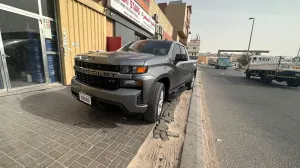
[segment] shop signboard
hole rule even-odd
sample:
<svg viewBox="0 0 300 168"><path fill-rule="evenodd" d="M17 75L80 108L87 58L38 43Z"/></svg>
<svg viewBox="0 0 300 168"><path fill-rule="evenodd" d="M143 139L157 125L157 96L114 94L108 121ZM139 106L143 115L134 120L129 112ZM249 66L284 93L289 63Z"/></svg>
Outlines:
<svg viewBox="0 0 300 168"><path fill-rule="evenodd" d="M146 30L152 34L155 34L155 22L147 12L141 8L139 4L133 0L108 0L108 6L113 9L117 11L123 15Z"/></svg>

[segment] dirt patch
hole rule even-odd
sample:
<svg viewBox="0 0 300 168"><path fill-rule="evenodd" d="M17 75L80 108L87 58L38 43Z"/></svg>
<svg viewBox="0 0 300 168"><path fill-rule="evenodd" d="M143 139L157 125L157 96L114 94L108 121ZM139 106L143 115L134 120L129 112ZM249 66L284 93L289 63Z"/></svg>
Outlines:
<svg viewBox="0 0 300 168"><path fill-rule="evenodd" d="M175 122L168 124L168 133L171 134L176 135L175 137L169 135L169 141L163 141L160 139L153 139L153 132L149 134L142 146L139 150L137 154L131 162L128 167L131 168L170 168L179 167L180 163L181 150L182 148L185 136L185 130L188 113L188 110L190 102L191 95L192 91L186 91L181 94L179 102L175 110L174 115Z"/></svg>
<svg viewBox="0 0 300 168"><path fill-rule="evenodd" d="M208 168L219 168L220 166L217 155L216 154L215 140L217 140L214 137L210 119L209 110L206 103L205 95L205 91L204 86L202 82L199 82L200 92L200 99L201 115L201 119L203 124L204 148L204 155L205 167ZM201 72L200 70L198 74L199 80L197 81L202 81L201 76Z"/></svg>

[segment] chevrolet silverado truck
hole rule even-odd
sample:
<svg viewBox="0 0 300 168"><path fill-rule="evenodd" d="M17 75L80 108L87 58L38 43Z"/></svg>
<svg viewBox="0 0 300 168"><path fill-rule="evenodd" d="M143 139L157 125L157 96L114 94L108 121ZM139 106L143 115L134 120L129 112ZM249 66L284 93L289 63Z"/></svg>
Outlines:
<svg viewBox="0 0 300 168"><path fill-rule="evenodd" d="M71 82L71 87L72 95L78 100L88 105L97 107L100 104L110 104L119 106L125 113L132 114L142 114L145 121L156 122L162 113L164 102L168 100L169 96L183 87L189 89L193 88L197 70L196 66L196 62L189 59L185 46L180 43L172 41L150 40L140 40L128 44L124 46L116 52L92 52L75 56L75 76Z"/></svg>

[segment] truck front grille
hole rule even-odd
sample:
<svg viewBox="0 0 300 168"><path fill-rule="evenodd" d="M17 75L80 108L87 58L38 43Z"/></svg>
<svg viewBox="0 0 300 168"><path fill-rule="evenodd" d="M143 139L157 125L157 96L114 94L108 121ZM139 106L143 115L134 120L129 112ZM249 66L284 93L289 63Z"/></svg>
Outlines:
<svg viewBox="0 0 300 168"><path fill-rule="evenodd" d="M119 88L120 86L120 79L104 77L92 75L86 74L77 71L75 72L76 76L76 79L82 82L83 83L93 87L106 89L115 90Z"/></svg>
<svg viewBox="0 0 300 168"><path fill-rule="evenodd" d="M75 65L81 67L91 69L98 70L107 71L116 72L120 72L120 66L118 65L112 65L102 64L90 63L82 61L76 60L75 63Z"/></svg>

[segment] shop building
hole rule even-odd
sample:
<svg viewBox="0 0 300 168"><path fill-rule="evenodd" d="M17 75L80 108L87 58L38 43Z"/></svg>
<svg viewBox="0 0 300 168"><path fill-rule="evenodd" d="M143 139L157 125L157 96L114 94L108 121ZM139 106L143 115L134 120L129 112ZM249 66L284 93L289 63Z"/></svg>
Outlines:
<svg viewBox="0 0 300 168"><path fill-rule="evenodd" d="M56 83L68 85L75 74L73 69L74 63L74 57L79 54L97 50L107 50L107 37L120 37L121 40L120 45L124 45L130 42L141 39L151 39L156 37L157 29L153 14L150 7L150 0L44 0L33 0L29 1L19 0L0 0L0 7L0 93L4 93L8 91L34 89L38 86L46 86L52 83ZM169 35L172 30L169 26L164 26L163 31L159 32L162 37L166 34ZM161 23L162 27L165 24ZM167 21L162 22L167 23Z"/></svg>
<svg viewBox="0 0 300 168"><path fill-rule="evenodd" d="M93 50L106 50L106 16L104 11L104 7L90 0L33 0L29 1L19 0L1 0L0 5L0 93L4 93L8 91L34 89L38 86L48 85L51 83L58 83L68 85L74 75L73 65L75 55Z"/></svg>
<svg viewBox="0 0 300 168"><path fill-rule="evenodd" d="M160 3L158 4L162 11L166 16L172 25L173 27L173 34L172 36L173 40L178 41L185 45L187 45L189 34L191 34L190 29L190 16L192 13L192 6L182 2L183 1L179 0L177 1L172 1L168 3Z"/></svg>
<svg viewBox="0 0 300 168"><path fill-rule="evenodd" d="M131 0L108 0L105 2L107 9L106 7L107 27L107 37L121 37L122 46L126 44L136 40L147 39L151 39L155 37L155 33L156 23L154 19L135 1ZM143 0L142 3L148 0ZM148 7L145 9L149 9L149 5ZM144 4L143 6L147 5Z"/></svg>
<svg viewBox="0 0 300 168"><path fill-rule="evenodd" d="M153 16L153 18L156 22L156 26L155 37L156 39L165 40L173 40L172 36L173 34L173 27L170 22L165 15L161 10L157 3L156 4L155 0L150 0L150 6L149 15L152 16Z"/></svg>

